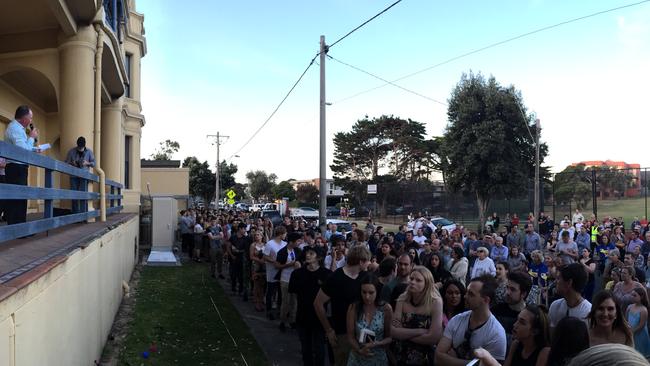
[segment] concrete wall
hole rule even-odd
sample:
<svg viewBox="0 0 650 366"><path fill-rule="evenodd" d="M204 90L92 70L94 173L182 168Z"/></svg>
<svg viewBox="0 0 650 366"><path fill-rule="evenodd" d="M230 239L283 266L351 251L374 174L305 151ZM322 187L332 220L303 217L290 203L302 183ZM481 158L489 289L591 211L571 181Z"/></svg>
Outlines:
<svg viewBox="0 0 650 366"><path fill-rule="evenodd" d="M35 280L0 302L0 365L15 366L44 365L87 366L98 360L122 298L122 280L129 281L137 257L138 216L134 216L126 222L91 242L84 248L77 249Z"/></svg>

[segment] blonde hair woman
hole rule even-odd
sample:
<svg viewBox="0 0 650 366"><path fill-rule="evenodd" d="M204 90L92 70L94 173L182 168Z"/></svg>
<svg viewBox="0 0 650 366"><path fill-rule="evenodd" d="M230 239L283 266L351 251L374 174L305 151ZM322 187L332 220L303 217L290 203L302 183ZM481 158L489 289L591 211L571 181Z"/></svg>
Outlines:
<svg viewBox="0 0 650 366"><path fill-rule="evenodd" d="M437 344L442 335L442 312L443 300L435 284L431 273L425 266L415 266L409 276L409 283L406 291L398 298L392 323L391 332L392 337L397 340L397 360L399 365L428 365L428 362L433 361L434 354L431 347L432 344Z"/></svg>

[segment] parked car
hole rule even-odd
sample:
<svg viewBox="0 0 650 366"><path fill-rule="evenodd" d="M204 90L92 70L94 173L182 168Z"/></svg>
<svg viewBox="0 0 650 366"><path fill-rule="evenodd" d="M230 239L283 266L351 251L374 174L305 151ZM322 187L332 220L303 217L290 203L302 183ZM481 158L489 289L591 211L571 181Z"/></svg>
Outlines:
<svg viewBox="0 0 650 366"><path fill-rule="evenodd" d="M249 208L247 204L240 202L235 205L235 208L241 211L249 212Z"/></svg>
<svg viewBox="0 0 650 366"><path fill-rule="evenodd" d="M273 224L274 227L281 225L283 221L281 216L279 212L274 210L263 210L259 211L256 211L252 213L250 217L253 219L262 218L269 218Z"/></svg>
<svg viewBox="0 0 650 366"><path fill-rule="evenodd" d="M265 204L260 203L256 203L256 204L251 205L250 210L252 212L260 211L264 205Z"/></svg>
<svg viewBox="0 0 650 366"><path fill-rule="evenodd" d="M432 217L431 220L432 224L437 227L439 224L442 225L442 228L448 230L446 231L450 232L456 229L456 224L452 221L443 217L437 216L436 217Z"/></svg>
<svg viewBox="0 0 650 366"><path fill-rule="evenodd" d="M291 210L291 215L297 217L314 218L318 218L319 216L319 211L316 209L309 207L299 207Z"/></svg>
<svg viewBox="0 0 650 366"><path fill-rule="evenodd" d="M332 206L328 206L327 208L326 206L326 216L328 217L332 217L339 216L340 214L340 209L337 208Z"/></svg>
<svg viewBox="0 0 650 366"><path fill-rule="evenodd" d="M352 217L365 217L369 216L370 210L366 207L362 206L354 208L350 208L349 212L349 216Z"/></svg>
<svg viewBox="0 0 650 366"><path fill-rule="evenodd" d="M351 222L343 220L331 219L327 219L326 222L328 224L336 224L337 226L337 231L342 233L343 235L347 236L352 230Z"/></svg>

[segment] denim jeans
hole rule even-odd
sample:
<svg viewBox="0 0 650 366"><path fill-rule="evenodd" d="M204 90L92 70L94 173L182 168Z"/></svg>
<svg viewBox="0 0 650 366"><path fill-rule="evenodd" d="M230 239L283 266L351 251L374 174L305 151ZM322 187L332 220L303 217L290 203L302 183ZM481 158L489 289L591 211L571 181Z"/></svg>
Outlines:
<svg viewBox="0 0 650 366"><path fill-rule="evenodd" d="M275 282L267 282L266 297L266 308L267 312L271 312L272 311L273 299L276 294L278 297L278 303L282 302L281 301L281 296L279 292L280 284L279 280Z"/></svg>
<svg viewBox="0 0 650 366"><path fill-rule="evenodd" d="M87 182L85 179L76 177L70 177L70 189L77 191L87 191ZM72 200L72 213L79 213L88 211L87 204L87 200Z"/></svg>

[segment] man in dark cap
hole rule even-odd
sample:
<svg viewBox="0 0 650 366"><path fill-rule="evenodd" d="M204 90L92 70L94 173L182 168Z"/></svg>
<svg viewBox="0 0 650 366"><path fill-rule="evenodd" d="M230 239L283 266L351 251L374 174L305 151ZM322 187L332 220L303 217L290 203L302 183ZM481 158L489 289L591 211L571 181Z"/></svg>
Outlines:
<svg viewBox="0 0 650 366"><path fill-rule="evenodd" d="M326 280L331 275L331 271L319 265L324 258L324 251L319 247L307 246L303 248L304 266L293 271L291 275L288 289L288 293L295 294L297 301L296 321L298 333L301 344L301 352L304 365L323 366L325 357L325 337L323 329L316 315L313 304L320 287Z"/></svg>
<svg viewBox="0 0 650 366"><path fill-rule="evenodd" d="M68 151L65 162L75 167L82 169L88 169L95 166L95 159L92 150L86 148L86 139L81 135L77 140L76 146ZM78 191L87 191L87 181L82 178L70 176L70 189ZM87 212L87 201L72 200L72 213Z"/></svg>

